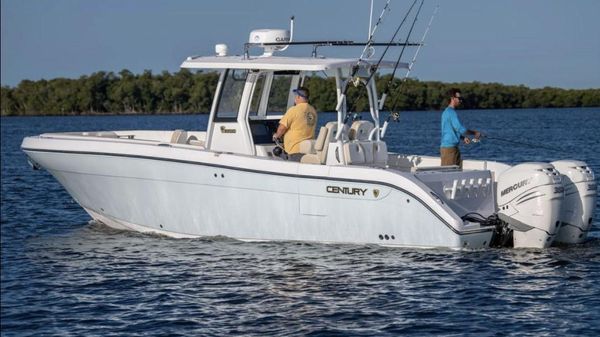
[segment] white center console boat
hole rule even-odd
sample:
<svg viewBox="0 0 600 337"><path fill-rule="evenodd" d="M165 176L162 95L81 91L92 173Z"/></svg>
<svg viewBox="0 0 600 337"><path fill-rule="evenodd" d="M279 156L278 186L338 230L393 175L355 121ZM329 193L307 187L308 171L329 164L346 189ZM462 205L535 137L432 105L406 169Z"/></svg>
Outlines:
<svg viewBox="0 0 600 337"><path fill-rule="evenodd" d="M114 228L157 233L175 237L226 236L242 240L295 240L334 243L379 244L389 246L479 248L494 246L549 247L553 242L578 243L585 240L591 225L596 195L594 175L585 163L569 160L547 163L525 163L513 167L497 162L466 160L463 167L441 167L439 158L388 152L384 137L386 125L380 123L377 89L373 81L365 81L374 71L395 66L395 62L374 63L368 60L318 57L280 57L272 54L285 46L275 44L290 40L285 31L266 31L251 33L250 42L266 49L262 56L228 56L225 45L217 45L217 56L190 57L183 62L182 68L219 71L220 75L206 131L167 130L163 131L130 130L54 133L24 138L22 146L34 168L43 168L55 177L92 218ZM302 143L304 156L300 162L286 161L275 155L272 137L283 114L293 103L293 93L312 73L325 73L334 80L338 99L337 120L328 122L317 131L316 139ZM369 97L371 121L364 120L345 123L347 115L344 88L346 81L362 82Z"/></svg>

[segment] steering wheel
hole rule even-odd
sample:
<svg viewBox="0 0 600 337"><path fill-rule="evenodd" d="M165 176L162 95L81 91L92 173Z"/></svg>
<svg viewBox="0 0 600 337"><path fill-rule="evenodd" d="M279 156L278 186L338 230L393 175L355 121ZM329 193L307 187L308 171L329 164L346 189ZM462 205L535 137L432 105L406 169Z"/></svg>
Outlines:
<svg viewBox="0 0 600 337"><path fill-rule="evenodd" d="M272 152L274 156L281 157L285 154L286 155L288 154L285 152L283 144L281 143L281 139L277 138L273 141L275 141L275 146Z"/></svg>

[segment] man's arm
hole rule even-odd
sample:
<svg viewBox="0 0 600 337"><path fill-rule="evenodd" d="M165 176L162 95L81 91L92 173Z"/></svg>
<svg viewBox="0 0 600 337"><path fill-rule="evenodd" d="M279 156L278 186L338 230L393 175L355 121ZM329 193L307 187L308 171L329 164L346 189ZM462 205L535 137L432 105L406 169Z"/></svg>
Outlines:
<svg viewBox="0 0 600 337"><path fill-rule="evenodd" d="M290 128L287 126L291 124L290 120L292 117L292 108L289 108L279 122L279 124L276 132L272 137L274 143L276 139L281 139L287 131Z"/></svg>
<svg viewBox="0 0 600 337"><path fill-rule="evenodd" d="M453 113L450 114L450 122L452 126L453 129L461 135L466 135L469 130L466 129L463 125L458 118L457 114L453 112Z"/></svg>
<svg viewBox="0 0 600 337"><path fill-rule="evenodd" d="M475 130L466 130L464 134L460 136L462 137L461 138L465 144L470 144L471 140L469 137L465 137L468 135L474 135L476 140L480 138L480 132Z"/></svg>
<svg viewBox="0 0 600 337"><path fill-rule="evenodd" d="M287 132L288 128L284 125L280 123L276 132L273 136L273 140L278 139L279 139Z"/></svg>
<svg viewBox="0 0 600 337"><path fill-rule="evenodd" d="M474 135L476 139L480 139L480 132L476 130L466 129L463 125L458 118L459 117L455 114L454 113L451 117L451 123L454 129L458 131L461 135L461 137L465 143L465 144L469 144L470 143L470 139L466 136L470 135Z"/></svg>
<svg viewBox="0 0 600 337"><path fill-rule="evenodd" d="M463 134L468 135L474 135L476 139L479 139L481 135L481 133L480 132L476 130L471 130L469 129Z"/></svg>

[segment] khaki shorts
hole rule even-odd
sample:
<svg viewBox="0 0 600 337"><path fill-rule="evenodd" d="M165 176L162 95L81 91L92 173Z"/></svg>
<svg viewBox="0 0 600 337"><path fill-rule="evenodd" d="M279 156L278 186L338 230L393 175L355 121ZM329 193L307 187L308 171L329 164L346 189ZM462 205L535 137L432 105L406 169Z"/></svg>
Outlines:
<svg viewBox="0 0 600 337"><path fill-rule="evenodd" d="M460 151L458 147L442 147L440 148L441 158L441 166L457 165L462 168L462 161Z"/></svg>

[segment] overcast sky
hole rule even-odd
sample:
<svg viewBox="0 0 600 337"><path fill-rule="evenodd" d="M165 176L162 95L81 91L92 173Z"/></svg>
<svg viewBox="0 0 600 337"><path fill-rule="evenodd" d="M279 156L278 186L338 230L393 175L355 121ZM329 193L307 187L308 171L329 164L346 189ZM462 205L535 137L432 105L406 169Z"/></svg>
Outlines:
<svg viewBox="0 0 600 337"><path fill-rule="evenodd" d="M148 68L156 73L166 70L175 72L187 55L213 55L215 43L227 43L231 53L241 53L250 31L259 28L288 28L290 15L296 15L295 40L327 39L363 41L367 39L370 0L263 0L221 0L217 1L167 0L1 0L1 84L14 86L24 79L34 80L61 77L74 78L101 70L117 72L124 68L138 73ZM600 88L600 0L498 0L492 1L470 0L426 0L412 40L419 40L435 6L439 4L440 8L411 76L424 80L498 82L506 84L523 84L531 87ZM391 0L391 9L376 34L376 40L387 42L412 1ZM361 50L357 48L338 50L323 47L319 52L324 55L358 57ZM310 55L309 49L289 48L287 55ZM378 16L386 0L375 0L374 16ZM377 48L376 58L384 48ZM413 58L409 53L403 60Z"/></svg>

